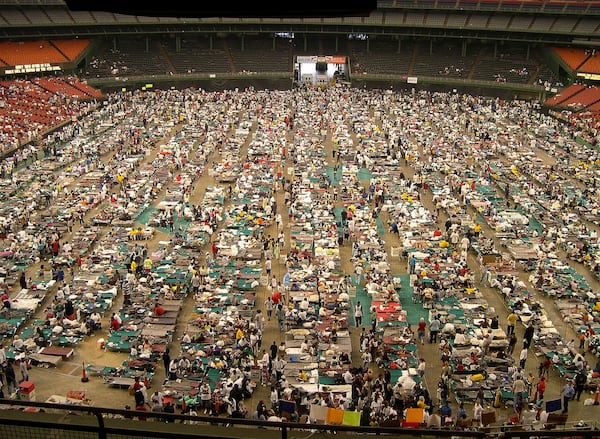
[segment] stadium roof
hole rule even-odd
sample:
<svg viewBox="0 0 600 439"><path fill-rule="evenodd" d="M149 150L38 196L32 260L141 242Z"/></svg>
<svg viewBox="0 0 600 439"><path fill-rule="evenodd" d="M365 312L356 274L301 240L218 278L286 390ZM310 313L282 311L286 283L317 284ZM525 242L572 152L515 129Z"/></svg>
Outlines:
<svg viewBox="0 0 600 439"><path fill-rule="evenodd" d="M284 32L300 35L325 35L346 36L350 34L369 35L369 38L390 38L394 39L417 38L500 41L567 46L592 47L600 46L600 0L585 2L570 0L342 0L324 1L312 0L278 7L263 0L232 5L219 2L142 3L138 0L90 0L0 0L0 39L9 40L48 38L87 38L123 35L195 35L255 34L272 35Z"/></svg>
<svg viewBox="0 0 600 439"><path fill-rule="evenodd" d="M217 1L191 2L182 1L176 2L152 2L136 0L117 1L113 0L105 1L64 0L71 11L102 11L130 15L190 18L207 17L242 17L247 18L272 17L289 18L322 17L367 16L377 8L377 0L329 0L325 1L313 0L303 0L299 2L274 3L262 0L258 1L236 2L232 4Z"/></svg>

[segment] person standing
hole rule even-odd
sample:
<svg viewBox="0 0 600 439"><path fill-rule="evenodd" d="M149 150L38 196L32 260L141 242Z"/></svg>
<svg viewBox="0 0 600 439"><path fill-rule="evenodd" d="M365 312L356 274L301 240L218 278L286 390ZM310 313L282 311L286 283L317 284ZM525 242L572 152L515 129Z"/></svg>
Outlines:
<svg viewBox="0 0 600 439"><path fill-rule="evenodd" d="M200 388L200 392L201 406L204 410L204 414L208 414L211 410L212 392L209 381L205 379L202 384Z"/></svg>
<svg viewBox="0 0 600 439"><path fill-rule="evenodd" d="M422 317L421 317L417 327L417 331L418 339L421 344L424 344L425 335L426 327L427 326L424 318Z"/></svg>
<svg viewBox="0 0 600 439"><path fill-rule="evenodd" d="M355 307L354 314L356 327L361 327L362 323L362 318L363 314L362 305L360 301L358 301Z"/></svg>
<svg viewBox="0 0 600 439"><path fill-rule="evenodd" d="M29 381L29 377L27 365L27 362L24 358L19 360L19 367L21 375L21 378L19 382Z"/></svg>
<svg viewBox="0 0 600 439"><path fill-rule="evenodd" d="M528 354L528 346L525 342L519 356L519 364L521 369L524 369Z"/></svg>
<svg viewBox="0 0 600 439"><path fill-rule="evenodd" d="M575 397L579 402L582 393L584 389L587 382L587 377L586 373L582 370L580 370L576 376L575 381Z"/></svg>
<svg viewBox="0 0 600 439"><path fill-rule="evenodd" d="M270 296L269 294L265 301L265 306L267 314L267 320L270 321L273 312L274 304L271 294Z"/></svg>
<svg viewBox="0 0 600 439"><path fill-rule="evenodd" d="M436 343L437 341L438 334L440 330L440 326L441 324L439 319L437 315L436 315L431 323L429 328L430 336L429 343Z"/></svg>
<svg viewBox="0 0 600 439"><path fill-rule="evenodd" d="M17 381L12 359L8 359L8 361L4 371L6 382L7 388L9 395L14 393L18 391L19 386Z"/></svg>
<svg viewBox="0 0 600 439"><path fill-rule="evenodd" d="M473 420L479 424L481 424L483 411L484 411L483 405L479 399L477 399L474 404L473 413Z"/></svg>
<svg viewBox="0 0 600 439"><path fill-rule="evenodd" d="M536 394L534 398L534 404L537 404L537 402L543 400L545 391L546 389L546 385L545 376L541 376L538 383L537 384L536 390Z"/></svg>
<svg viewBox="0 0 600 439"><path fill-rule="evenodd" d="M269 381L269 378L272 373L272 361L271 357L264 348L263 351L263 355L260 362L261 370L261 385L266 386Z"/></svg>
<svg viewBox="0 0 600 439"><path fill-rule="evenodd" d="M527 389L528 398L530 402L535 403L535 400L532 399L532 397L537 386L537 382L536 378L532 372L529 372L526 378L525 377L525 382Z"/></svg>
<svg viewBox="0 0 600 439"><path fill-rule="evenodd" d="M178 362L176 358L171 359L168 369L168 379L171 380L177 380L178 364Z"/></svg>
<svg viewBox="0 0 600 439"><path fill-rule="evenodd" d="M1 342L0 344L0 371L6 366L7 362L7 357L5 349L3 344Z"/></svg>
<svg viewBox="0 0 600 439"><path fill-rule="evenodd" d="M489 332L484 334L483 339L481 346L482 347L483 355L487 355L489 353L489 349L492 341L491 332Z"/></svg>
<svg viewBox="0 0 600 439"><path fill-rule="evenodd" d="M416 270L416 263L417 261L415 256L413 255L411 255L409 259L409 274L415 274Z"/></svg>
<svg viewBox="0 0 600 439"><path fill-rule="evenodd" d="M515 310L511 310L510 314L507 317L507 336L509 336L514 333L516 323L518 319L518 315L513 311Z"/></svg>
<svg viewBox="0 0 600 439"><path fill-rule="evenodd" d="M285 311L283 307L283 304L279 303L276 308L276 315L278 323L279 331L282 332L284 331L285 321Z"/></svg>
<svg viewBox="0 0 600 439"><path fill-rule="evenodd" d="M276 277L274 274L271 278L270 284L271 288L272 291L275 292L279 290L278 286L278 282Z"/></svg>
<svg viewBox="0 0 600 439"><path fill-rule="evenodd" d="M1 302L2 300L3 306L2 310L6 310L7 316L8 317L10 318L11 301L9 296L7 292L3 291L0 297Z"/></svg>
<svg viewBox="0 0 600 439"><path fill-rule="evenodd" d="M164 401L162 392L161 392L157 390L152 394L151 398L151 411L154 412L162 412L164 407Z"/></svg>
<svg viewBox="0 0 600 439"><path fill-rule="evenodd" d="M417 372L420 378L423 378L424 375L426 370L426 361L424 358L420 358L417 370Z"/></svg>
<svg viewBox="0 0 600 439"><path fill-rule="evenodd" d="M561 393L563 396L563 408L562 413L568 413L568 409L569 401L572 400L575 395L575 388L574 388L572 380L567 380L566 384L565 385L561 391Z"/></svg>
<svg viewBox="0 0 600 439"><path fill-rule="evenodd" d="M377 311L375 307L372 307L370 316L371 318L371 332L375 333L375 332L377 325L378 316Z"/></svg>
<svg viewBox="0 0 600 439"><path fill-rule="evenodd" d="M273 363L273 369L274 369L277 382L279 382L281 379L283 375L284 370L287 363L281 356L277 355Z"/></svg>
<svg viewBox="0 0 600 439"><path fill-rule="evenodd" d="M519 418L521 414L523 407L523 395L526 390L526 386L525 382L520 374L519 374L513 382L512 386L513 398L513 405L515 412Z"/></svg>
<svg viewBox="0 0 600 439"><path fill-rule="evenodd" d="M369 367L372 361L372 358L370 350L366 349L368 350L364 350L361 356L362 364L362 368L365 372Z"/></svg>
<svg viewBox="0 0 600 439"><path fill-rule="evenodd" d="M265 325L264 316L262 310L258 309L255 314L254 319L254 321L256 329L262 332L264 329L264 323Z"/></svg>
<svg viewBox="0 0 600 439"><path fill-rule="evenodd" d="M514 349L518 340L517 339L516 333L513 331L510 336L509 339L508 349L507 351L509 355L512 355L514 353Z"/></svg>
<svg viewBox="0 0 600 439"><path fill-rule="evenodd" d="M524 340L528 348L530 345L534 335L534 328L533 326L530 322L525 329L524 336Z"/></svg>
<svg viewBox="0 0 600 439"><path fill-rule="evenodd" d="M165 369L165 374L167 375L169 370L169 366L171 361L170 352L169 348L166 348L164 353L163 354L162 358L164 367Z"/></svg>
<svg viewBox="0 0 600 439"><path fill-rule="evenodd" d="M274 340L272 344L270 347L271 360L273 360L276 358L278 351L278 347L275 341Z"/></svg>

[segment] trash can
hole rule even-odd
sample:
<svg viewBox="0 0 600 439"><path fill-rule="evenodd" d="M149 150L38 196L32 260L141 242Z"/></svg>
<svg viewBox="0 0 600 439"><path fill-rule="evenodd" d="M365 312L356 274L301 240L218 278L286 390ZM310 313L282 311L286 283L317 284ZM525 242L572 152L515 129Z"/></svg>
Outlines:
<svg viewBox="0 0 600 439"><path fill-rule="evenodd" d="M33 382L28 381L24 381L19 384L18 397L22 400L35 401L35 386Z"/></svg>

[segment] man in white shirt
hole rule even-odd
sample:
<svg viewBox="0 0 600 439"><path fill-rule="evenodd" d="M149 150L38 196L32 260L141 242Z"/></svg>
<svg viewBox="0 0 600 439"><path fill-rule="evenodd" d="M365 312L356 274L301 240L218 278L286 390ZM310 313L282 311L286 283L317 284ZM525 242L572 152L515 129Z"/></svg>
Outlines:
<svg viewBox="0 0 600 439"><path fill-rule="evenodd" d="M381 409L383 416L387 419L396 419L397 417L397 411L391 406L387 400L384 400L382 410Z"/></svg>
<svg viewBox="0 0 600 439"><path fill-rule="evenodd" d="M307 311L309 307L309 302L307 297L304 297L302 301L298 304L299 309Z"/></svg>
<svg viewBox="0 0 600 439"><path fill-rule="evenodd" d="M161 392L157 390L152 394L151 399L151 410L154 412L162 412L164 404L162 392Z"/></svg>
<svg viewBox="0 0 600 439"><path fill-rule="evenodd" d="M350 370L349 368L344 372L343 376L345 384L352 384L353 380L354 380L354 376Z"/></svg>
<svg viewBox="0 0 600 439"><path fill-rule="evenodd" d="M283 372L287 363L281 356L277 356L273 362L273 367L276 373L276 377L278 381L280 380L283 374Z"/></svg>

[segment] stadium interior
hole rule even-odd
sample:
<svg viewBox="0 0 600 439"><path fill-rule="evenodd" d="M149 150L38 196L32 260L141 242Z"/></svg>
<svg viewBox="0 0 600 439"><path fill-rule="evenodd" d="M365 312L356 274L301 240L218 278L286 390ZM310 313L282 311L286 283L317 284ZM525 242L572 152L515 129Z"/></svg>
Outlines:
<svg viewBox="0 0 600 439"><path fill-rule="evenodd" d="M132 2L91 2L60 0L5 0L0 5L0 152L3 158L72 122L83 102L99 104L111 93L192 87L210 91L245 89L287 90L306 87L346 87L389 90L421 90L471 94L537 102L544 112L579 128L580 139L597 148L600 117L600 0L586 2L570 0L385 0L358 2L332 2L327 8L310 1L301 8L278 11L263 4L238 10L227 8L154 8Z"/></svg>

